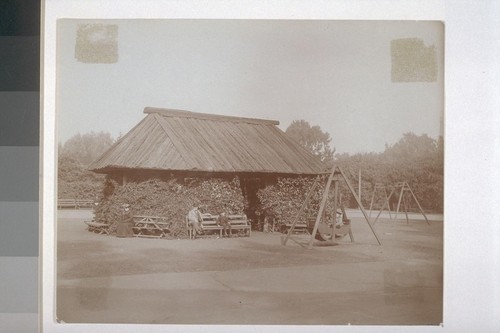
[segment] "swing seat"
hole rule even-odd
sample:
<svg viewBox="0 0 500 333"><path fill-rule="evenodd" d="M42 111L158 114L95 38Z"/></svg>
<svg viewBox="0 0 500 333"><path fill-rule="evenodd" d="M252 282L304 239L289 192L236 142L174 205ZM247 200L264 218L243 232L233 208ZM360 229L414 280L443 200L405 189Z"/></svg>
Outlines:
<svg viewBox="0 0 500 333"><path fill-rule="evenodd" d="M337 220L339 223L341 218L342 223L335 226L335 231L331 223L327 223L321 222L319 223L317 232L315 236L316 240L324 241L328 241L332 239L332 233L334 233L336 237L342 238L350 232L351 228L350 219L347 219L345 214L337 211ZM316 218L310 216L307 220L307 231L312 235Z"/></svg>

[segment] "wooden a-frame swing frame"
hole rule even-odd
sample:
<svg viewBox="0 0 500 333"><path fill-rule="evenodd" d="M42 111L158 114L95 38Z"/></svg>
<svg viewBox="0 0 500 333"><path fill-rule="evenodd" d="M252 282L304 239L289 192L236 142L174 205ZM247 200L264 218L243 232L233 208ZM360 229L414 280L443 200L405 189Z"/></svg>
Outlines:
<svg viewBox="0 0 500 333"><path fill-rule="evenodd" d="M394 224L397 220L398 213L401 206L402 201L405 212L407 225L409 222L406 199L405 200L404 196L405 191L410 191L411 195L417 204L417 205L427 224L430 225L429 221L422 208L413 191L409 185L406 181L402 182L396 183L393 189L390 193L387 200L382 207L377 216L373 222L373 226L376 222L384 209L386 204L389 205L389 201L393 194L399 189L399 196L398 203L394 220ZM389 210L390 212L390 205Z"/></svg>

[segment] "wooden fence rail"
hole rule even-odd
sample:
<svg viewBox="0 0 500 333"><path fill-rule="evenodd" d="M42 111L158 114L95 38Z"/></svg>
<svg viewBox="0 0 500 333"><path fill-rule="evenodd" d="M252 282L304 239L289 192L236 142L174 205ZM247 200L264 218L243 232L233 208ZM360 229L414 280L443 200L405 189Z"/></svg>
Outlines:
<svg viewBox="0 0 500 333"><path fill-rule="evenodd" d="M93 201L95 200L85 199L58 199L57 208L60 209L72 209L89 208L93 206L95 202Z"/></svg>

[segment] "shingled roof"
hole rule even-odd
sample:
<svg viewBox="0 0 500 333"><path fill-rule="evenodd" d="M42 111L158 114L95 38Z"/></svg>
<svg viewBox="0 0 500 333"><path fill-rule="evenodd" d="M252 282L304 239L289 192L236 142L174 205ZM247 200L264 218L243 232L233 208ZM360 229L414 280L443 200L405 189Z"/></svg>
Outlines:
<svg viewBox="0 0 500 333"><path fill-rule="evenodd" d="M282 174L316 174L322 171L323 167L319 159L290 138L276 126L279 121L197 113L187 111L146 107L143 112L148 115L97 160L90 165L89 169L95 172L104 173L119 169L138 169L184 171L277 173Z"/></svg>

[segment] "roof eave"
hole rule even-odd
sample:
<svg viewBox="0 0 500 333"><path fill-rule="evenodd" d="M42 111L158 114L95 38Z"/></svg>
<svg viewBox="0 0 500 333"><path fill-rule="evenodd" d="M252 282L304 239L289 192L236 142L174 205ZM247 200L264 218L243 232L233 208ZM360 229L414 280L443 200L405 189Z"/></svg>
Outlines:
<svg viewBox="0 0 500 333"><path fill-rule="evenodd" d="M288 175L317 175L325 172L321 170L315 171L299 171L295 172L275 170L274 171L266 170L257 171L253 170L224 170L195 169L172 169L150 168L137 168L121 166L106 166L106 167L90 169L90 171L97 173L104 174L115 172L132 171L151 171L170 172L183 173L187 172L202 173L210 173L219 174L223 173L238 174L265 174Z"/></svg>

